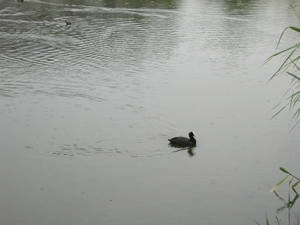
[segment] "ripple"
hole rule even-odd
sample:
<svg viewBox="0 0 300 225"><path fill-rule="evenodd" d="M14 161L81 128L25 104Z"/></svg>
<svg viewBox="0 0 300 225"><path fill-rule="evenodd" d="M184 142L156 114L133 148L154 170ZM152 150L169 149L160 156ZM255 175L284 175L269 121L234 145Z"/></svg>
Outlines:
<svg viewBox="0 0 300 225"><path fill-rule="evenodd" d="M154 150L150 153L142 152L135 152L131 150L133 149L127 150L121 149L116 147L114 148L104 147L99 144L96 146L89 145L83 144L65 144L60 146L59 147L59 148L55 150L51 151L48 151L49 154L57 156L94 156L99 154L101 155L102 154L109 155L113 157L120 155L131 157L145 158L162 156L167 155L173 154L175 152L179 152L189 150L187 149L181 149L177 150L171 149L171 151L162 152L161 150ZM30 149L32 148L34 147L30 147ZM26 148L28 148L27 145Z"/></svg>
<svg viewBox="0 0 300 225"><path fill-rule="evenodd" d="M0 40L2 44L0 48L0 60L2 65L1 72L7 76L1 77L0 92L1 96L16 96L24 94L41 94L85 98L96 101L105 101L107 93L122 92L136 86L132 81L143 71L140 67L144 67L143 62L149 61L149 67L152 63L151 57L160 58L161 63L171 54L169 49L171 42L165 37L173 35L171 31L164 29L162 33L157 31L157 19L163 23L159 27L164 27L164 22L171 20L167 16L169 12L165 10L110 8L59 4L37 1L33 3L24 4L19 8L6 8L0 16L0 27L3 28L0 34ZM65 26L65 20L73 21L71 26ZM46 12L40 10L47 5ZM30 7L38 9L25 11ZM147 29L141 23L148 23ZM157 49L153 49L154 44L157 43Z"/></svg>

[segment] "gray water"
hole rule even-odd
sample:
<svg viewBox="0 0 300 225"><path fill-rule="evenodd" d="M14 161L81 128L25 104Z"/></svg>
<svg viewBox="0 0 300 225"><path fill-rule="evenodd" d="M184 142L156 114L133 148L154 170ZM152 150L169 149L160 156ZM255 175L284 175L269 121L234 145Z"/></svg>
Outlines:
<svg viewBox="0 0 300 225"><path fill-rule="evenodd" d="M0 168L0 220L1 224L74 224L131 224L181 224L255 224L254 220L264 223L267 211L271 221L275 221L276 209L284 204L269 190L285 175L278 170L280 166L297 173L299 157L299 126L289 132L295 121L287 110L270 120L277 110L272 108L280 102L290 83L290 78L283 76L267 82L283 60L280 56L263 66L264 61L275 52L277 41L282 31L286 26L299 24L298 19L288 8L292 1L201 1L197 0L149 1L54 1L28 1L22 3L0 0L0 7ZM186 136L191 130L197 134L197 146L193 148L175 148L168 145L167 139L178 135ZM280 45L281 50L298 38L290 31ZM277 191L285 197L288 189L284 186ZM276 214L283 220L287 218L287 211ZM294 213L292 218L297 218L300 214ZM71 21L67 27L65 21Z"/></svg>

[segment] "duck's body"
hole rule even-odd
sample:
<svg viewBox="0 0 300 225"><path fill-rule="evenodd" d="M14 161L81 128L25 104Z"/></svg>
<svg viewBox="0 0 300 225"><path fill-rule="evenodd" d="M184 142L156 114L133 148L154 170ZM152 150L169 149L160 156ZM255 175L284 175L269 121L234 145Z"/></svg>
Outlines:
<svg viewBox="0 0 300 225"><path fill-rule="evenodd" d="M72 24L71 21L67 21L67 19L65 22L66 26L67 26Z"/></svg>
<svg viewBox="0 0 300 225"><path fill-rule="evenodd" d="M182 146L195 146L196 144L196 139L193 137L195 136L194 132L190 132L189 134L189 138L183 137L176 137L169 139L168 139L171 144Z"/></svg>

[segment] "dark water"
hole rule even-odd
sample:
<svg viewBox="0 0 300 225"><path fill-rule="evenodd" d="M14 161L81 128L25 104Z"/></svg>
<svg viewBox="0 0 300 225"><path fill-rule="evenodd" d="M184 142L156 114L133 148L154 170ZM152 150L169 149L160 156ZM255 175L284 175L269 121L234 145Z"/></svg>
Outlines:
<svg viewBox="0 0 300 225"><path fill-rule="evenodd" d="M254 220L264 222L266 210L272 220L276 211L283 204L269 191L283 175L278 169L279 165L296 172L299 153L299 127L288 133L295 122L287 111L270 120L277 111L272 109L282 98L290 83L289 78L281 77L268 83L269 79L283 60L278 58L263 66L263 62L274 52L281 32L286 26L299 24L297 17L288 9L290 1L198 1L194 0L162 1L28 1L21 3L1 0L0 6L0 97L1 189L1 224L214 224L255 224ZM197 134L198 146L191 149L180 149L169 146L167 139L179 135L186 136L192 130ZM279 48L283 48L297 39L292 33L288 33ZM279 217L286 218L286 212L280 212Z"/></svg>

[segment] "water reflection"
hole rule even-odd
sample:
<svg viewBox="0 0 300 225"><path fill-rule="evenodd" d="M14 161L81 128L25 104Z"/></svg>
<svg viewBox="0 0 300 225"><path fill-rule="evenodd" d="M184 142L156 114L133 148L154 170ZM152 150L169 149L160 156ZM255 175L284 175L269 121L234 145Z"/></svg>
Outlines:
<svg viewBox="0 0 300 225"><path fill-rule="evenodd" d="M277 209L277 213L284 211L286 209L291 210L295 203L295 207L297 205L296 202L300 196L296 190L295 188L290 187L290 191L291 190L294 192L289 192L289 195L288 200L287 200L282 197L274 190L273 191L276 197L277 195L278 199L284 203L284 205ZM290 183L291 185L291 180ZM290 213L289 211L288 213Z"/></svg>
<svg viewBox="0 0 300 225"><path fill-rule="evenodd" d="M275 191L273 191L275 195L276 196L277 196L279 200L283 202L284 205L277 209L277 213L278 213L285 210L286 208L287 210L292 202L291 200L290 202L290 198L288 203L285 199L278 195L279 194Z"/></svg>
<svg viewBox="0 0 300 225"><path fill-rule="evenodd" d="M229 0L224 2L219 2L217 3L222 4L222 7L219 7L223 10L226 11L226 14L231 15L247 15L252 14L253 9L254 11L257 4L257 0Z"/></svg>
<svg viewBox="0 0 300 225"><path fill-rule="evenodd" d="M191 157L192 157L196 154L195 149L196 146L188 147L181 147L177 145L175 145L171 143L169 143L169 146L173 147L178 148L178 150L172 151L174 153L183 151L187 151L188 155Z"/></svg>
<svg viewBox="0 0 300 225"><path fill-rule="evenodd" d="M103 3L104 6L111 7L118 7L137 8L163 8L172 9L176 7L178 0L154 0L156 1L148 0L143 1L137 0L129 0L131 1L121 0L123 1L116 0L110 1L112 0L104 0Z"/></svg>

